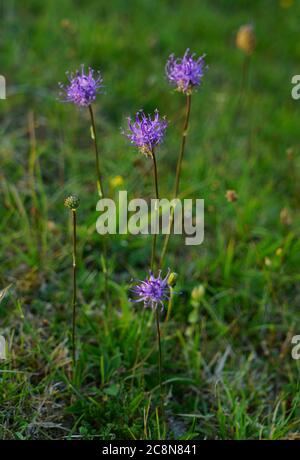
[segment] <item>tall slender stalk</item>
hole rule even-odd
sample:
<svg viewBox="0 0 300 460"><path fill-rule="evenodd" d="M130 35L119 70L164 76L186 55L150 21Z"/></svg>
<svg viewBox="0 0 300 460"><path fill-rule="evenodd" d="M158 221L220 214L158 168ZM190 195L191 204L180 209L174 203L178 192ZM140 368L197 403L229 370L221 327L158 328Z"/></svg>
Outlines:
<svg viewBox="0 0 300 460"><path fill-rule="evenodd" d="M76 229L77 225L76 218L76 210L72 208L72 213L73 235L73 299L72 304L73 304L72 327L72 347L73 365L75 368L76 360L76 310L77 288L77 267L76 263L77 255L77 244Z"/></svg>
<svg viewBox="0 0 300 460"><path fill-rule="evenodd" d="M244 106L246 101L249 83L250 75L250 73L251 55L247 52L244 56L242 65L241 74L240 88L239 89L237 98L236 103L235 113L233 118L233 122L236 123L241 114L243 110L245 110Z"/></svg>
<svg viewBox="0 0 300 460"><path fill-rule="evenodd" d="M173 288L174 287L170 286L170 296L168 304L167 313L165 320L166 323L169 319L171 314L173 304L174 292Z"/></svg>
<svg viewBox="0 0 300 460"><path fill-rule="evenodd" d="M246 91L249 78L250 67L251 55L249 54L245 54L243 61L242 68L241 87L240 91L240 95L241 99Z"/></svg>
<svg viewBox="0 0 300 460"><path fill-rule="evenodd" d="M159 314L157 308L156 309L155 313L156 319L157 337L158 343L158 371L159 377L160 397L160 402L162 413L164 413L164 408L162 380L162 359L161 342L161 338L159 320Z"/></svg>
<svg viewBox="0 0 300 460"><path fill-rule="evenodd" d="M76 361L76 318L77 296L77 233L77 209L79 205L80 199L75 195L71 195L64 200L64 205L71 210L72 218L72 282L73 286L72 303L72 351L73 369L75 369Z"/></svg>
<svg viewBox="0 0 300 460"><path fill-rule="evenodd" d="M92 130L92 136L94 144L95 155L96 161L97 183L98 193L101 199L104 196L100 169L99 153L98 148L97 137L95 124L95 120L92 105L88 105L91 120Z"/></svg>
<svg viewBox="0 0 300 460"><path fill-rule="evenodd" d="M161 338L158 309L156 308L155 312L156 320L157 337L158 345L158 371L159 377L160 397L160 401L161 411L163 415L164 413L163 389L162 386L162 359L161 342ZM156 158L154 149L152 149L153 171L154 183L156 203L155 207L155 211L158 212L157 203L159 199L158 182L158 178ZM157 236L154 232L152 242L151 265L151 271L153 271L156 257L156 248Z"/></svg>
<svg viewBox="0 0 300 460"><path fill-rule="evenodd" d="M97 182L97 186L99 197L102 198L104 197L104 194L100 169L100 165L98 145L94 113L93 110L92 105L88 105L91 120L92 132L92 137L94 144L95 156L96 162ZM108 279L107 262L106 264L107 258L107 248L106 241L104 238L103 247L103 255L102 262L104 277L104 293L107 306L109 302L108 293Z"/></svg>
<svg viewBox="0 0 300 460"><path fill-rule="evenodd" d="M173 199L178 197L182 164L184 153L185 151L186 139L188 131L189 122L191 107L191 94L186 94L186 101L185 116L182 134L181 145L179 154L177 162L175 182L174 192ZM174 218L174 209L172 206L169 222L169 233L167 233L165 238L163 247L160 259L160 267L162 266L164 259L168 247L171 231L173 226Z"/></svg>
<svg viewBox="0 0 300 460"><path fill-rule="evenodd" d="M153 165L154 184L155 190L155 194L156 200L159 200L158 183L158 179L157 166L155 152L152 148L151 157L152 155ZM156 250L157 234L155 233L153 234L152 245L151 260L150 267L151 271L153 271L156 257ZM155 210L157 213L157 202L155 206Z"/></svg>

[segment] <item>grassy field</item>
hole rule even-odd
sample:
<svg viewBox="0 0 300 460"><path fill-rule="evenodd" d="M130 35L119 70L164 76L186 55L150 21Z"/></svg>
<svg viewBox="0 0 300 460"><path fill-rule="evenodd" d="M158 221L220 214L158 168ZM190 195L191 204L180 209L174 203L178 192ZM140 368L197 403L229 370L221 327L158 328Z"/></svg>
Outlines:
<svg viewBox="0 0 300 460"><path fill-rule="evenodd" d="M291 76L300 73L299 2L288 0L177 0L49 1L30 0L23 2L9 0L1 3L1 69L7 83L7 100L0 100L0 190L1 240L0 289L7 289L0 302L0 333L8 340L9 359L0 363L0 438L5 439L263 439L300 438L299 364L291 358L291 337L300 332L299 289L300 244L299 235L300 212L299 103L291 98ZM206 53L208 68L200 90L193 95L190 127L182 172L181 197L205 198L205 239L203 245L186 247L181 236L172 238L165 266L177 272L179 276L171 319L162 325L163 381L166 399L164 424L155 409L159 404L156 333L152 312L127 301L131 278L145 278L151 247L149 237L124 235L101 238L94 227L97 220L94 158L91 147L88 112L58 101L58 81L66 81L65 71L77 69L82 62L102 71L106 92L98 97L95 107L105 186L111 197L115 197L119 189L126 189L131 197L152 196L152 177L148 162L119 133L126 117L141 108L150 113L157 107L170 121L166 138L157 155L161 195L171 198L183 119L184 97L170 89L163 71L170 52L181 56L188 46L199 55ZM75 376L71 377L71 222L68 210L64 208L64 198L71 193L79 194L81 202L78 212L78 361ZM254 23L257 44L243 84L244 53L235 46L235 35L241 24ZM107 247L108 297L104 296L103 239ZM224 194L233 188L239 200L229 203ZM114 177L121 175L123 184L116 187ZM192 289L201 286L197 297Z"/></svg>

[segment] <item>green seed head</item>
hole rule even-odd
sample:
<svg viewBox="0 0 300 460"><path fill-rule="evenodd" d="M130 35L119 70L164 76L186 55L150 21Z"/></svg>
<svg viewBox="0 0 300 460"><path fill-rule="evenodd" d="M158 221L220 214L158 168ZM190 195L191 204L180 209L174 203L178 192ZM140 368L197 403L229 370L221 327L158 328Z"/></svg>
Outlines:
<svg viewBox="0 0 300 460"><path fill-rule="evenodd" d="M76 210L79 207L80 201L79 197L75 195L71 195L67 197L64 202L65 207L66 207L72 210Z"/></svg>

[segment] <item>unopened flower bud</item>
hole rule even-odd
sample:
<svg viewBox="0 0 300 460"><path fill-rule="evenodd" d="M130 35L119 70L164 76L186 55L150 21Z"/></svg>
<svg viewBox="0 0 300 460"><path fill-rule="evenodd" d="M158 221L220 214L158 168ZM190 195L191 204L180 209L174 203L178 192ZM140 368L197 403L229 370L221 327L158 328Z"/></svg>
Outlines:
<svg viewBox="0 0 300 460"><path fill-rule="evenodd" d="M202 284L193 288L191 295L192 300L198 302L202 299L205 294L205 288Z"/></svg>
<svg viewBox="0 0 300 460"><path fill-rule="evenodd" d="M293 147L289 147L286 151L286 153L288 160L292 160L294 156L294 154L295 152Z"/></svg>
<svg viewBox="0 0 300 460"><path fill-rule="evenodd" d="M270 267L272 264L272 262L270 258L269 257L265 257L264 262L267 267Z"/></svg>
<svg viewBox="0 0 300 460"><path fill-rule="evenodd" d="M176 283L177 283L178 275L177 273L173 272L171 272L168 278L168 285L171 287L175 287Z"/></svg>
<svg viewBox="0 0 300 460"><path fill-rule="evenodd" d="M280 220L282 225L286 226L290 226L292 222L292 219L291 214L288 208L284 207L280 212Z"/></svg>
<svg viewBox="0 0 300 460"><path fill-rule="evenodd" d="M228 202L233 202L237 201L238 197L238 196L235 190L227 190L225 196Z"/></svg>
<svg viewBox="0 0 300 460"><path fill-rule="evenodd" d="M118 175L114 177L110 180L110 184L112 188L115 188L120 186L123 185L124 181L123 177L119 175Z"/></svg>
<svg viewBox="0 0 300 460"><path fill-rule="evenodd" d="M237 33L236 40L236 46L248 54L252 54L254 50L256 42L255 36L252 25L248 24L240 27Z"/></svg>

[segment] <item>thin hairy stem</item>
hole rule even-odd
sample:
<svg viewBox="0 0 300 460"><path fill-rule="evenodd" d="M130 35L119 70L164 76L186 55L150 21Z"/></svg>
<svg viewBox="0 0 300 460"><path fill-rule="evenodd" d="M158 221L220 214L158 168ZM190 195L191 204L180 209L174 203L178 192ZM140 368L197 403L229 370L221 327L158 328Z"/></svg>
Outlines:
<svg viewBox="0 0 300 460"><path fill-rule="evenodd" d="M157 201L159 200L158 183L158 179L157 166L155 154L154 149L153 149L151 153L152 153L153 165L154 184L155 190L155 197ZM150 267L151 271L153 271L156 257L156 248L157 236L156 231L153 235L152 242L152 247L151 260ZM156 213L158 211L157 206L157 202L156 204L155 209Z"/></svg>
<svg viewBox="0 0 300 460"><path fill-rule="evenodd" d="M72 303L73 307L72 324L72 348L73 366L75 369L76 359L76 310L77 288L77 274L76 270L77 246L76 239L77 241L76 234L76 210L73 209L72 212L73 237L73 298Z"/></svg>
<svg viewBox="0 0 300 460"><path fill-rule="evenodd" d="M94 144L95 155L96 161L97 183L97 185L98 193L101 199L104 196L100 171L99 153L98 148L97 137L93 109L91 105L90 105L88 106L91 120L92 130L92 136Z"/></svg>
<svg viewBox="0 0 300 460"><path fill-rule="evenodd" d="M186 98L186 102L185 117L182 134L181 146L178 158L176 170L175 185L173 199L178 197L182 164L184 154L189 123L190 114L191 108L191 94L187 94ZM162 266L166 252L168 247L170 236L172 229L174 221L174 209L172 206L171 210L169 222L169 232L166 234L162 251L160 261L160 267Z"/></svg>

